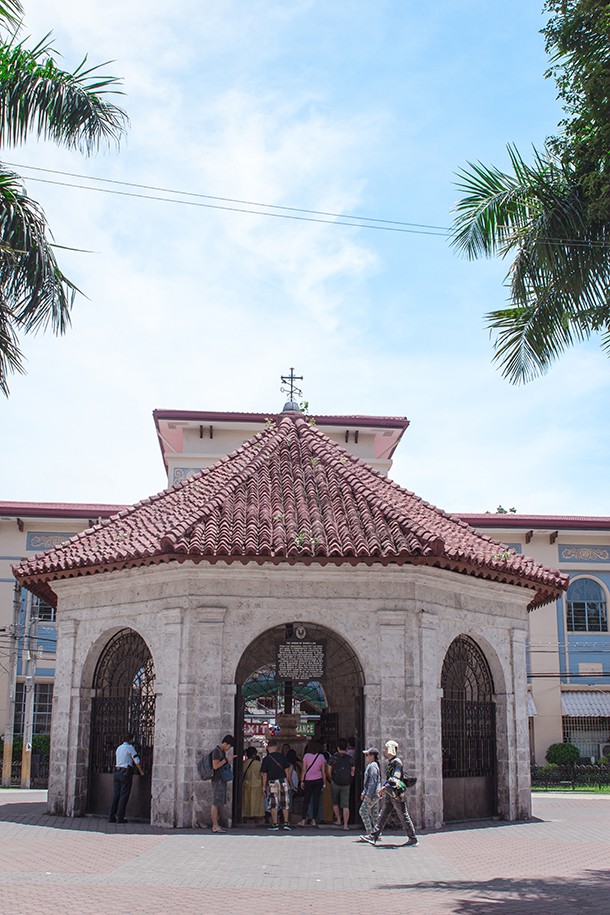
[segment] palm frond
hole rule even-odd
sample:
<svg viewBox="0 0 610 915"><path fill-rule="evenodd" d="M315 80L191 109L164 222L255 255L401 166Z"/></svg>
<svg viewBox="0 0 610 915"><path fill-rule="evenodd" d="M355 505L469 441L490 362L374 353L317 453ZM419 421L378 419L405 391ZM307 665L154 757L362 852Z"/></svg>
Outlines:
<svg viewBox="0 0 610 915"><path fill-rule="evenodd" d="M461 172L458 187L467 194L455 206L452 245L469 258L512 254L514 258L507 276L509 284L509 307L489 313L486 318L490 333L496 332L494 360L500 365L504 376L514 383L528 381L547 370L551 363L568 348L607 324L609 315L607 290L610 284L610 231L604 222L589 222L580 186L571 163L561 161L548 150L543 153L535 151L533 164L526 163L516 148L508 146L512 175L478 163Z"/></svg>
<svg viewBox="0 0 610 915"><path fill-rule="evenodd" d="M23 42L0 46L0 145L16 145L24 142L30 134L90 154L104 144L119 144L128 124L128 117L122 109L102 97L109 93L120 93L118 79L103 75L100 71L106 64L94 67L86 67L86 59L72 72L64 71L57 66L55 59L57 55L47 36L32 49L25 48Z"/></svg>
<svg viewBox="0 0 610 915"><path fill-rule="evenodd" d="M0 22L4 23L5 25L14 27L20 25L23 15L23 9L20 0L0 0Z"/></svg>
<svg viewBox="0 0 610 915"><path fill-rule="evenodd" d="M28 197L18 176L0 166L0 390L8 394L7 376L9 372L24 371L18 340L18 332L30 333L49 328L56 334L63 334L70 323L70 312L77 289L64 275L59 268L50 241L50 234L42 208Z"/></svg>

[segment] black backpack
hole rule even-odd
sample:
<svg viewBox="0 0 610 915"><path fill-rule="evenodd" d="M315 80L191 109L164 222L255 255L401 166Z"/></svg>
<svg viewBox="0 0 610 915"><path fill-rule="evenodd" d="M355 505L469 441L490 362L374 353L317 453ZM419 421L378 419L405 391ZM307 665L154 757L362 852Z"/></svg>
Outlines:
<svg viewBox="0 0 610 915"><path fill-rule="evenodd" d="M346 754L337 754L332 761L332 781L339 786L346 786L350 784L351 780L351 772L353 765L351 757Z"/></svg>

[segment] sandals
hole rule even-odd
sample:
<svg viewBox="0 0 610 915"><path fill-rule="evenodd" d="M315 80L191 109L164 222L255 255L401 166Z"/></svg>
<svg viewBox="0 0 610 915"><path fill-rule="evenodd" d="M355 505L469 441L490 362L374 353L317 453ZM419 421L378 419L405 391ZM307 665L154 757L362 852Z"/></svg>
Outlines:
<svg viewBox="0 0 610 915"><path fill-rule="evenodd" d="M215 833L226 833L225 829L219 826L214 826L216 827L212 827L212 832Z"/></svg>

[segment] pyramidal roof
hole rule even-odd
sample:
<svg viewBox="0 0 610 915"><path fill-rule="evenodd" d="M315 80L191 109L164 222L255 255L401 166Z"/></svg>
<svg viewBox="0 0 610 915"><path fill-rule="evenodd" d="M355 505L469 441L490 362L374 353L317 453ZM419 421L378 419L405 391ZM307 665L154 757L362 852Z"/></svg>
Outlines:
<svg viewBox="0 0 610 915"><path fill-rule="evenodd" d="M51 584L54 580L172 561L244 562L425 564L491 580L518 585L534 591L529 608L557 599L569 578L507 548L405 490L339 446L300 413L286 413L231 454L180 483L125 510L67 541L64 545L22 562L12 570L19 581L49 602L57 601Z"/></svg>

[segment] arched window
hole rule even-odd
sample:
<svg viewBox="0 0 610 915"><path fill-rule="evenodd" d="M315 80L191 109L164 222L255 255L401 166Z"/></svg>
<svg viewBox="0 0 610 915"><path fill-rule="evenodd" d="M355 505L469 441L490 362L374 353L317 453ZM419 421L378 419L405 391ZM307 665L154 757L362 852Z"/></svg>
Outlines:
<svg viewBox="0 0 610 915"><path fill-rule="evenodd" d="M581 578L570 584L567 594L567 628L569 632L608 632L607 605L602 587L594 580L586 578Z"/></svg>

